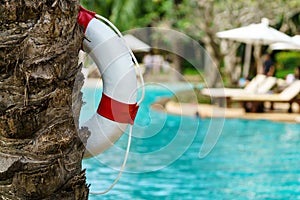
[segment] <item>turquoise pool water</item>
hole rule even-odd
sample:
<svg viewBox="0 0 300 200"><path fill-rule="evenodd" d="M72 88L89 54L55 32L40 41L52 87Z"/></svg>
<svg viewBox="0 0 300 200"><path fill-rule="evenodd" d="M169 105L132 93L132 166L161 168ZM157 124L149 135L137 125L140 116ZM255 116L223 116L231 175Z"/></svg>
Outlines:
<svg viewBox="0 0 300 200"><path fill-rule="evenodd" d="M138 114L136 124L134 128L131 152L125 172L116 186L107 194L99 196L90 195L90 200L104 199L187 199L300 199L300 155L299 151L300 141L300 125L294 124L278 123L267 121L253 121L234 119L226 120L220 138L211 153L203 159L199 159L199 152L204 137L211 123L211 119L199 119L192 117L180 117L157 112L150 109L149 105L160 97L172 95L174 91L178 90L178 87L170 88L159 86L147 86L145 99ZM106 189L114 180L118 173L115 169L119 168L123 160L127 139L127 133L117 142L116 147L95 158L83 161L83 167L87 169L87 180L91 191L101 191ZM84 89L84 99L89 102L98 101L102 91L93 89ZM86 104L82 110L81 121L84 121L91 116L97 104Z"/></svg>

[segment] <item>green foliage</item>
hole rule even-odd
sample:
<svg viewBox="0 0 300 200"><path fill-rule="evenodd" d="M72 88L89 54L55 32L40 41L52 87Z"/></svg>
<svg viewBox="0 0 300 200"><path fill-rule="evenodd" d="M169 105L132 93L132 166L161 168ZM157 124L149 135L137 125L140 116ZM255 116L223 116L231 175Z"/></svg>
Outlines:
<svg viewBox="0 0 300 200"><path fill-rule="evenodd" d="M183 72L184 75L199 75L199 71L196 69L192 67L184 67Z"/></svg>
<svg viewBox="0 0 300 200"><path fill-rule="evenodd" d="M192 89L194 90L189 90L178 92L173 96L171 100L175 102L186 103L195 103L206 104L210 104L211 102L211 98L207 96L202 95L201 90L197 88ZM195 102L196 101L198 102Z"/></svg>
<svg viewBox="0 0 300 200"><path fill-rule="evenodd" d="M276 54L277 69L293 70L298 66L300 66L300 52L292 51L290 52L280 52Z"/></svg>
<svg viewBox="0 0 300 200"><path fill-rule="evenodd" d="M157 10L158 10L159 6L155 1L151 1L129 0L81 0L81 4L87 9L92 10L105 17L109 19L113 23L122 31L128 30L134 28L141 27L145 27L151 25L152 21L158 18L159 14Z"/></svg>
<svg viewBox="0 0 300 200"><path fill-rule="evenodd" d="M227 0L134 0L81 0L81 4L88 9L94 11L110 20L122 31L140 27L161 27L175 29L185 33L197 40L203 42L211 57L215 63L221 67L223 55L220 50L220 40L216 38L215 33L219 31L234 28L252 23L258 23L262 17L266 17L270 19L270 25L277 27L275 28L285 27L287 33L293 35L299 31L300 13L300 0L267 0L263 1ZM299 65L299 58L296 62L294 58L283 59L279 58L279 68L291 70L292 66ZM190 69L182 70L190 73ZM183 68L190 68L184 64Z"/></svg>
<svg viewBox="0 0 300 200"><path fill-rule="evenodd" d="M285 79L288 74L294 74L294 69L289 69L285 70L283 69L281 70L277 70L275 75L276 75L277 78L280 78Z"/></svg>
<svg viewBox="0 0 300 200"><path fill-rule="evenodd" d="M276 73L276 77L280 78L284 78L289 74L294 74L294 71L297 66L300 66L300 52L293 51L287 52L283 51L276 54L276 66L277 70Z"/></svg>
<svg viewBox="0 0 300 200"><path fill-rule="evenodd" d="M144 1L138 0L81 0L81 4L86 8L94 11L103 16L107 18L115 24L116 24L119 29L123 31L138 27L157 26L161 24L168 24L171 26L168 28L174 28L182 30L186 28L191 22L185 19L185 15L190 8L181 5L186 4L179 1L169 0L148 0Z"/></svg>

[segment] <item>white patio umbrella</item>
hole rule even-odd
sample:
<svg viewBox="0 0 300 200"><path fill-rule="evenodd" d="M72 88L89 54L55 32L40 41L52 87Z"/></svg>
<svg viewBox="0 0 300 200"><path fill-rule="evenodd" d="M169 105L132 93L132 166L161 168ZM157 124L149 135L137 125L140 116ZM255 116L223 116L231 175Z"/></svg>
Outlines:
<svg viewBox="0 0 300 200"><path fill-rule="evenodd" d="M245 62L243 74L245 76L247 76L249 71L252 45L268 45L277 42L287 42L287 43L291 42L291 37L269 26L269 20L265 18L262 18L261 23L255 24L250 24L250 25L225 31L218 32L216 35L220 38L229 39L248 44L247 45L246 48L245 58Z"/></svg>
<svg viewBox="0 0 300 200"><path fill-rule="evenodd" d="M292 43L278 42L270 45L270 49L275 50L299 50L300 52L300 35L297 35L292 37Z"/></svg>
<svg viewBox="0 0 300 200"><path fill-rule="evenodd" d="M124 35L124 37L125 41L131 50L135 52L149 52L151 48L150 46L134 36L130 34L128 34Z"/></svg>

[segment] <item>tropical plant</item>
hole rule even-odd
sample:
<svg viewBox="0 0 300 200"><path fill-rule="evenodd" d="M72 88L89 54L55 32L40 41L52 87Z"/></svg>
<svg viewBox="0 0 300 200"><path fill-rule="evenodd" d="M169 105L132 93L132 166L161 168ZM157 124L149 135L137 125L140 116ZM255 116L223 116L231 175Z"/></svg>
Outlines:
<svg viewBox="0 0 300 200"><path fill-rule="evenodd" d="M157 3L154 3L154 1L127 0L86 0L81 0L81 4L88 9L93 11L107 18L118 27L121 31L125 31L134 28L138 27L142 27L150 25L154 19L158 17L157 11L154 10L158 8Z"/></svg>
<svg viewBox="0 0 300 200"><path fill-rule="evenodd" d="M127 30L133 28L149 26L155 26L175 29L183 32L194 38L195 40L202 41L207 51L216 66L225 66L224 71L227 76L232 80L232 75L240 68L239 63L243 60L237 58L237 50L244 50L240 48L240 44L232 41L227 41L225 48L221 49L221 40L215 37L216 32L237 27L260 22L261 18L265 17L269 18L271 25L278 29L291 35L298 34L299 24L300 2L297 0L277 0L255 1L233 0L220 1L206 0L152 0L148 1L126 0L82 0L82 3L92 9L98 11L110 19L122 30ZM255 48L256 61L259 63L260 50ZM176 63L181 64L179 58L175 57ZM242 52L238 55L244 55Z"/></svg>

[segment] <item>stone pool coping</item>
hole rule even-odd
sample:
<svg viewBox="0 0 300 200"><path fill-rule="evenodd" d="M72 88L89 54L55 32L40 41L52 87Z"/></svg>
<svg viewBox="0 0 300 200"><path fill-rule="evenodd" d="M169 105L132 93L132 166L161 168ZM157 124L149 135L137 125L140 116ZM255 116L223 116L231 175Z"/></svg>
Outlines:
<svg viewBox="0 0 300 200"><path fill-rule="evenodd" d="M280 105L280 104L276 106L274 111L269 111L262 113L246 113L243 108L221 108L215 105L203 104L178 103L166 98L165 98L157 101L158 102L153 103L151 107L157 111L166 112L170 114L188 116L196 116L196 112L198 112L199 117L204 118L218 118L222 117L227 118L236 118L252 120L267 120L281 122L300 123L300 113L287 113L287 109L285 109L285 105ZM298 109L300 108L295 108Z"/></svg>

